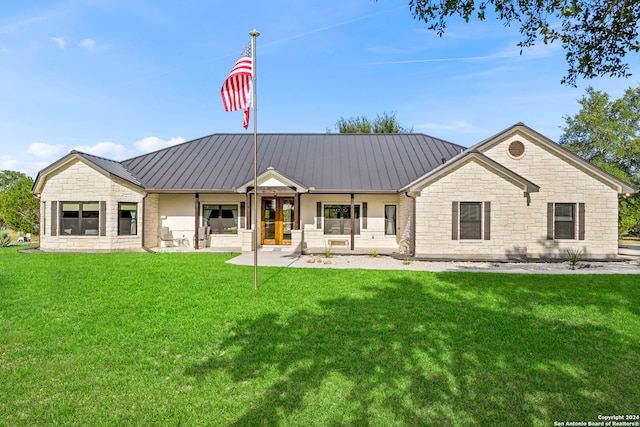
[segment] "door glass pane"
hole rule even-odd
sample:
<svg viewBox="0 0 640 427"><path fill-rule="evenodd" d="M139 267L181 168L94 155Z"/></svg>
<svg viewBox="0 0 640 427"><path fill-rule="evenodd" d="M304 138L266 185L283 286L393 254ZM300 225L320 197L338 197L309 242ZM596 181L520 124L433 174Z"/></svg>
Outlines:
<svg viewBox="0 0 640 427"><path fill-rule="evenodd" d="M291 240L291 231L293 227L293 200L283 200L282 204L283 214L283 237L282 235L283 240Z"/></svg>
<svg viewBox="0 0 640 427"><path fill-rule="evenodd" d="M263 214L264 220L264 234L263 239L268 240L275 240L276 220L276 199L265 199L264 202L264 210Z"/></svg>

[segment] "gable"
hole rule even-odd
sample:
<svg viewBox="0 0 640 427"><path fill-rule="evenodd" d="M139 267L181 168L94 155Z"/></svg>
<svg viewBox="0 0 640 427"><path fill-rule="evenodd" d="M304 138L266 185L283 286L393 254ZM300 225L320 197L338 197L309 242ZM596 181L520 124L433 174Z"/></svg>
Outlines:
<svg viewBox="0 0 640 427"><path fill-rule="evenodd" d="M486 156L480 153L470 151L462 154L422 177L421 179L411 184L408 188L410 192L419 192L423 189L451 175L462 174L462 171L470 165L476 166L496 176L521 190L524 193L537 192L541 188L537 185ZM466 184L472 189L474 176L472 175L467 178L471 181Z"/></svg>
<svg viewBox="0 0 640 427"><path fill-rule="evenodd" d="M111 192L113 181L105 174L88 165L77 158L65 163L49 173L43 181L44 184L39 193L43 199L51 198L64 200L79 199L92 200L100 196Z"/></svg>
<svg viewBox="0 0 640 427"><path fill-rule="evenodd" d="M303 193L309 191L306 187L279 172L274 168L270 166L267 171L256 177L257 179L257 184L259 188L286 188L290 189L295 188L296 192ZM249 191L249 189L254 187L255 182L252 178L250 181L245 183L237 189L238 192L245 193Z"/></svg>
<svg viewBox="0 0 640 427"><path fill-rule="evenodd" d="M98 179L100 175L107 178L110 182L114 181L138 191L142 191L135 177L128 172L120 163L76 151L72 151L67 155L47 167L38 173L32 188L32 193L38 195L44 191L45 184L53 177L63 173L67 175L74 172L67 171L75 165L81 164L95 172Z"/></svg>
<svg viewBox="0 0 640 427"><path fill-rule="evenodd" d="M483 154L519 174L533 180L543 188L549 186L567 183L574 181L594 180L620 194L635 193L635 188L600 169L523 124L520 123L470 148Z"/></svg>

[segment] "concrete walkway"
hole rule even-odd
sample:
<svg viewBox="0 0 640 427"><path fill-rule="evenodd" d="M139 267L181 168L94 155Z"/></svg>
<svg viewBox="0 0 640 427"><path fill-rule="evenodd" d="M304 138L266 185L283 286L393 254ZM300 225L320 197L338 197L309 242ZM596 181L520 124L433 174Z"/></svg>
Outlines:
<svg viewBox="0 0 640 427"><path fill-rule="evenodd" d="M640 274L640 245L632 245L637 247L629 249L630 253L615 260L603 262L599 261L581 261L574 270L566 261L543 262L537 261L519 262L422 261L383 255L376 256L366 255L333 255L329 258L319 255L301 255L292 253L288 247L268 247L260 248L258 252L258 266L305 268L335 268L393 270L403 270L445 272L458 271L545 274ZM253 252L246 252L228 261L231 264L252 266L254 262Z"/></svg>
<svg viewBox="0 0 640 427"><path fill-rule="evenodd" d="M301 260L304 256L299 254L294 254L290 248L284 247L280 248L264 247L258 249L258 265L261 266L289 267ZM238 256L226 262L228 263L239 265L254 265L254 253L253 252L244 252Z"/></svg>
<svg viewBox="0 0 640 427"><path fill-rule="evenodd" d="M619 245L619 254L622 255L632 256L636 256L640 257L640 244L623 244Z"/></svg>

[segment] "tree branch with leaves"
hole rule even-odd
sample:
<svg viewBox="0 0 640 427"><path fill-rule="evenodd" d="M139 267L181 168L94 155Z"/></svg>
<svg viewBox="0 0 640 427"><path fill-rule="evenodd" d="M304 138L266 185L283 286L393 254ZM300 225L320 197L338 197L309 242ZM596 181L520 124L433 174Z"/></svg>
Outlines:
<svg viewBox="0 0 640 427"><path fill-rule="evenodd" d="M442 0L438 1L422 0L410 0L409 7L414 17L423 21L440 36L444 35L447 22L451 17L456 15L468 22L473 18L485 20L491 12L507 26L518 25L522 39L518 44L522 49L530 47L539 42L546 44L560 42L565 51L568 70L562 80L563 84L575 86L578 78L593 78L599 76L626 77L630 76L627 53L640 51L639 30L638 22L640 18L640 0L525 0L521 1L507 0Z"/></svg>
<svg viewBox="0 0 640 427"><path fill-rule="evenodd" d="M564 133L558 141L561 145L614 176L635 186L640 186L640 88L628 88L621 99L611 100L608 94L588 87L585 94L579 101L581 108L577 114L565 117L567 125L563 129ZM620 200L619 231L621 235L640 234L640 195L636 193Z"/></svg>

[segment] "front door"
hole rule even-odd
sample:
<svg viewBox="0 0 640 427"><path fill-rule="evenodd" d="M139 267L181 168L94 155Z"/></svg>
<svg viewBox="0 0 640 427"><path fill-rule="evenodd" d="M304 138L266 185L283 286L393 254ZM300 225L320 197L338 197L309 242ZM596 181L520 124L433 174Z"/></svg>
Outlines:
<svg viewBox="0 0 640 427"><path fill-rule="evenodd" d="M281 197L262 198L261 233L263 245L291 245L291 232L293 225L294 199Z"/></svg>

